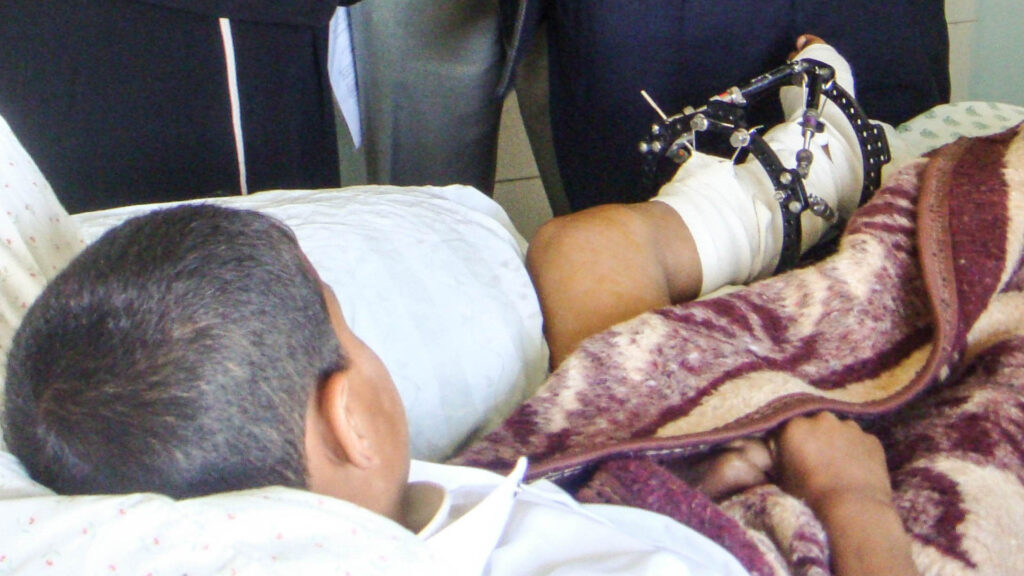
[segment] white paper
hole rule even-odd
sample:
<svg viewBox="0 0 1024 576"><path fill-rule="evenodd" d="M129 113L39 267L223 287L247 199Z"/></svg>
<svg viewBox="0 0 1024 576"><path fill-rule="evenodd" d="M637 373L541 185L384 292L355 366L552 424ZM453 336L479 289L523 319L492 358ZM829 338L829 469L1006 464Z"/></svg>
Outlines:
<svg viewBox="0 0 1024 576"><path fill-rule="evenodd" d="M358 97L357 79L347 7L338 7L330 22L328 57L328 71L335 98L340 108L356 148L361 147L361 124Z"/></svg>

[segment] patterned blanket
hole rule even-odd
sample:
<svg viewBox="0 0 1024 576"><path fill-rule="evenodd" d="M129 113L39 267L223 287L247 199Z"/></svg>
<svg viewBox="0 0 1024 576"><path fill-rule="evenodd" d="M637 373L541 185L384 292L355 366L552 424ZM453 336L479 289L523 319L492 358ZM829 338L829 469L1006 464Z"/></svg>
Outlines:
<svg viewBox="0 0 1024 576"><path fill-rule="evenodd" d="M709 500L664 467L706 453L734 438L761 435L793 416L827 409L860 420L886 447L898 509L913 540L913 553L922 574L1024 575L1024 393L1024 272L1020 267L1024 245L1024 132L1018 127L997 136L959 140L906 168L850 221L836 253L826 260L715 298L652 311L588 339L502 427L465 449L454 461L506 471L522 453L531 457L532 476L550 478L574 491L581 500L636 505L668 514L713 538L735 554L753 575L829 574L828 546L823 529L808 507L771 484L751 489L718 504Z"/></svg>

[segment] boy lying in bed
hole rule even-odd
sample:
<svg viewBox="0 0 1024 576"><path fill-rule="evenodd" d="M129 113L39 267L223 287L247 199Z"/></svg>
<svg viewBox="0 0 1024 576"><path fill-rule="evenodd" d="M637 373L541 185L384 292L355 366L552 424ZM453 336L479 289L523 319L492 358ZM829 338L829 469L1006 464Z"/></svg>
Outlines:
<svg viewBox="0 0 1024 576"><path fill-rule="evenodd" d="M36 478L64 493L158 491L181 497L272 484L304 487L355 502L418 530L425 521L410 518L420 491L407 488L409 465L405 419L388 374L375 355L350 332L330 290L322 286L289 232L271 219L252 213L194 207L159 213L125 224L93 245L47 288L22 325L10 361L5 426L8 442ZM780 483L812 504L832 531L838 571L846 574L910 571L907 539L891 509L887 472L878 443L853 425L824 415L794 422L780 433L775 464ZM659 525L665 534L643 533L652 516L644 511L578 507L546 485L524 490L490 564L491 572L529 573L551 561L589 571L626 561L638 572L674 564L715 573L743 573L720 549L676 525ZM450 487L472 483L495 484L499 479L483 472L416 464L412 477L439 479ZM465 543L463 555L485 558L495 543L487 541L488 525L500 532L505 516L478 524L475 543ZM570 535L576 549L564 550L554 540L557 535Z"/></svg>
<svg viewBox="0 0 1024 576"><path fill-rule="evenodd" d="M64 494L154 491L184 497L277 484L304 488L348 500L419 530L432 514L411 518L420 491L409 489L410 467L405 416L390 376L375 354L350 331L332 291L321 283L287 227L259 213L190 205L132 219L94 242L46 287L20 325L9 357L4 428L8 444L36 479ZM630 509L582 508L547 484L526 488L517 498L512 516L490 560L491 573L527 574L542 571L547 563L577 565L582 572L627 565L640 573L670 566L719 574L741 574L743 569L720 549L678 525L662 521L651 531L653 513ZM812 504L833 532L837 565L844 574L893 573L908 569L908 541L891 507L888 478L879 444L854 426L824 415L791 423L778 437L777 474L782 484ZM479 471L415 463L412 479L440 481L457 490L471 484L496 484L502 479ZM479 541L464 544L463 555L485 559L506 520L480 506L469 532ZM471 508L487 493L461 492ZM574 548L563 548L558 535L569 535Z"/></svg>

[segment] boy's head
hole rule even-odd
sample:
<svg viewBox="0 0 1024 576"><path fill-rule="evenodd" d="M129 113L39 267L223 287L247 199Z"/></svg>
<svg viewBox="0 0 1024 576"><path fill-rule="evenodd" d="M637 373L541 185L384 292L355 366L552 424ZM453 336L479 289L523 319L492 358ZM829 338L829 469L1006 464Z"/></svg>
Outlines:
<svg viewBox="0 0 1024 576"><path fill-rule="evenodd" d="M162 210L126 222L94 242L47 287L28 312L15 337L8 362L4 432L8 445L36 479L61 493L115 493L156 490L179 498L270 485L302 487L342 497L394 517L409 468L405 415L390 377L376 355L349 331L333 293L323 285L287 227L259 213L199 205Z"/></svg>

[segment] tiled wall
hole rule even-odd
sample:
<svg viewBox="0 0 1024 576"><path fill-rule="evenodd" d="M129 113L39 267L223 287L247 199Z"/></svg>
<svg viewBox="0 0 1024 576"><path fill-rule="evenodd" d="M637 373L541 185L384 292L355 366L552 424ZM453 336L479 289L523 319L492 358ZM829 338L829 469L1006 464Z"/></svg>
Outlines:
<svg viewBox="0 0 1024 576"><path fill-rule="evenodd" d="M952 86L952 101L967 99L969 74L971 63L971 44L973 33L977 25L976 0L946 0L946 16L949 23L950 51L950 66Z"/></svg>
<svg viewBox="0 0 1024 576"><path fill-rule="evenodd" d="M514 92L506 101L501 123L498 152L497 179L494 197L504 208L521 233L529 240L540 225L553 215L540 178L538 168L533 156L521 118Z"/></svg>

